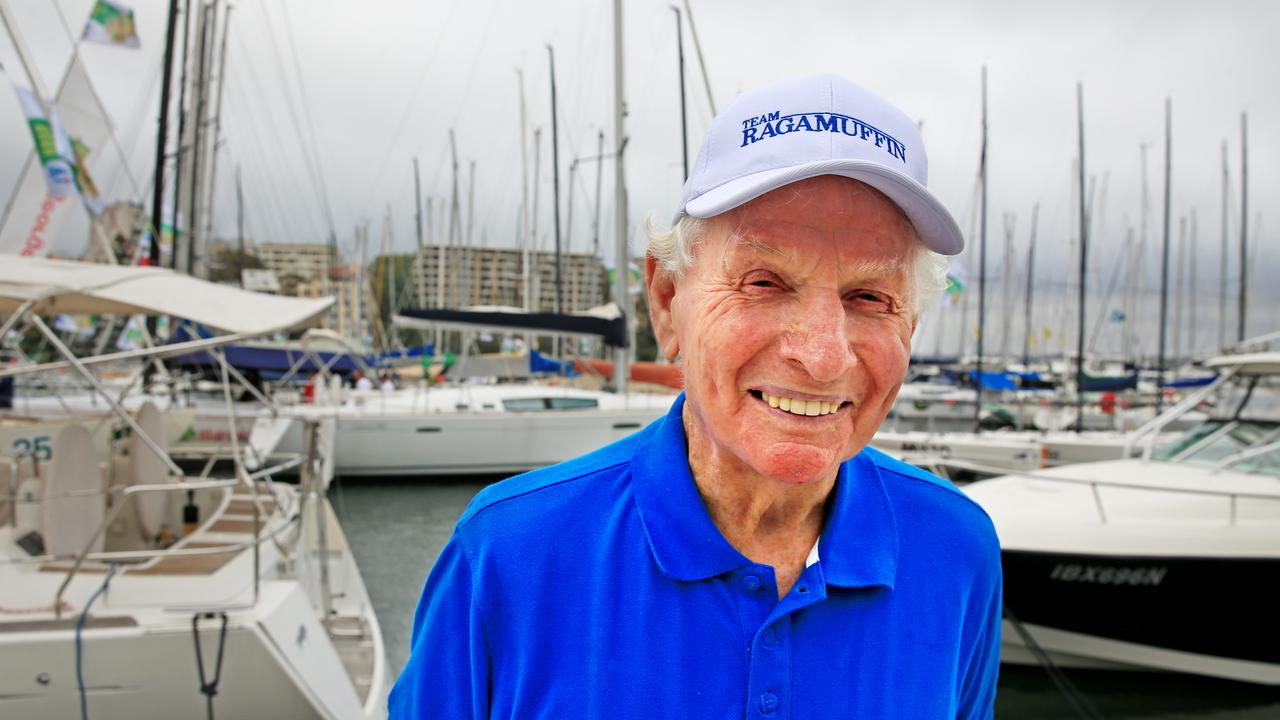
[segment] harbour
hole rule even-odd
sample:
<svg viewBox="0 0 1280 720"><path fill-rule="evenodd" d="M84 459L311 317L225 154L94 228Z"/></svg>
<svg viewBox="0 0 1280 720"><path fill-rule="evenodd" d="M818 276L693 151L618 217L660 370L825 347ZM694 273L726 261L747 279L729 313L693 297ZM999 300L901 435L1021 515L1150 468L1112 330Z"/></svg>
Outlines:
<svg viewBox="0 0 1280 720"><path fill-rule="evenodd" d="M1220 11L1191 3L1004 7L994 0L912 7L565 1L540 4L376 1L358 9L292 0L0 0L0 170L0 718L523 716L935 717L1244 719L1280 717L1280 628L1270 583L1280 570L1280 321L1280 260L1268 200L1280 191L1269 127L1280 113L1266 70L1280 8L1252 1Z"/></svg>

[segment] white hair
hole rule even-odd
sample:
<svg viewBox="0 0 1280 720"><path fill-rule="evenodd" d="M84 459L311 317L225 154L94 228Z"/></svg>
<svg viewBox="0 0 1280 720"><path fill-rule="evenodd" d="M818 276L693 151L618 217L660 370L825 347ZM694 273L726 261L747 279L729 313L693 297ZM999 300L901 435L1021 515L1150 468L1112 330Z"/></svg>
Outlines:
<svg viewBox="0 0 1280 720"><path fill-rule="evenodd" d="M662 230L657 227L651 214L645 221L645 232L648 238L647 255L654 258L662 269L679 278L692 265L694 248L707 224L707 220L681 214L677 222L668 229ZM926 247L917 237L914 256L911 263L912 275L910 288L911 292L912 309L917 317L936 302L947 288L947 273L949 266L946 258Z"/></svg>

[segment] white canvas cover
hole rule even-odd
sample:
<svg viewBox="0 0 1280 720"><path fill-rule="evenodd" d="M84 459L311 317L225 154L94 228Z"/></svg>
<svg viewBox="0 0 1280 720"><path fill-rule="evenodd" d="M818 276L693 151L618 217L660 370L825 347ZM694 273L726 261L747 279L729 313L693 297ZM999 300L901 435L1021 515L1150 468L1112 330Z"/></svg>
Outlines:
<svg viewBox="0 0 1280 720"><path fill-rule="evenodd" d="M200 323L213 328L237 334L260 335L307 325L318 321L334 302L333 298L310 299L273 296L208 282L161 268L114 266L102 264L0 255L0 316L14 313L27 299L40 298L32 311L45 316L64 313L170 315Z"/></svg>

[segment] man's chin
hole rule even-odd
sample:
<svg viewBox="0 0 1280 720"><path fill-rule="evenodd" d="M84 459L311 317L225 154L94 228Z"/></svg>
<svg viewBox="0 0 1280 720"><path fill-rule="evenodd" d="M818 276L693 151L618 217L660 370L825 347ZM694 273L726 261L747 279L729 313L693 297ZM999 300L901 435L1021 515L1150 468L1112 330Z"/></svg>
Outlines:
<svg viewBox="0 0 1280 720"><path fill-rule="evenodd" d="M781 484L800 486L829 480L837 474L840 463L847 458L842 457L843 453L836 449L809 445L788 444L774 447L767 451L757 467L763 475Z"/></svg>

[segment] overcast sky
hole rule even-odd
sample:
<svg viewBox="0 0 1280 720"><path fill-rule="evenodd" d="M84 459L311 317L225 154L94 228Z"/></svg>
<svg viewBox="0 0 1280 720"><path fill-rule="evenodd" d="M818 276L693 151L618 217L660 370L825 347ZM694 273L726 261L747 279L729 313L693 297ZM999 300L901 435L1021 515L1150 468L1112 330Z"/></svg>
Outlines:
<svg viewBox="0 0 1280 720"><path fill-rule="evenodd" d="M742 90L803 72L838 72L883 94L921 122L930 160L930 184L966 230L976 226L974 193L981 139L980 72L985 63L989 81L989 273L1001 274L1005 214L1013 213L1018 266L1027 246L1032 206L1039 202L1038 275L1045 290L1066 281L1073 218L1072 163L1076 153L1076 82L1084 83L1086 171L1095 184L1092 252L1101 294L1120 258L1128 227L1140 235L1140 144L1148 144L1149 211L1144 283L1156 286L1162 214L1164 99L1173 99L1173 236L1176 249L1180 217L1197 215L1197 302L1202 338L1217 321L1223 140L1229 145L1233 292L1238 278L1241 112L1249 113L1249 224L1254 238L1250 274L1260 307L1275 300L1280 261L1273 242L1280 220L1268 207L1280 188L1277 138L1268 131L1280 122L1280 56L1275 49L1280 3L1160 1L807 2L691 0L717 108ZM599 129L613 146L612 9L605 0L439 1L239 0L232 15L216 206L218 234L234 235L233 167L243 168L248 234L253 240L317 241L327 237L330 215L342 246L353 252L352 227L368 221L375 254L389 206L394 250L414 248L412 157L420 158L424 196L437 198L436 226L451 188L447 132L456 131L464 213L471 161L475 161L474 242L514 245L520 199L520 132L517 69L523 72L530 129L541 128L538 235L543 248L553 243L548 43L555 47L559 100L562 227L575 251L589 250L595 198L595 164L585 163L574 183L573 220L568 219L569 161L594 154ZM682 183L675 21L668 1L627 0L625 12L628 183L631 218L670 218ZM144 48L138 51L86 45L81 50L148 203L165 9L161 0L133 0ZM0 0L9 4L46 86L54 87L73 51L50 0ZM0 92L0 202L7 201L30 143L13 93ZM711 113L687 24L685 38L690 154L695 155ZM601 242L608 263L614 255L612 166L606 163ZM55 0L77 33L93 1ZM10 40L2 37L0 59L10 79L25 85ZM114 198L133 195L124 173L99 171ZM1256 312L1250 333L1277 329L1280 321ZM83 226L71 227L59 248L83 244ZM976 256L968 249L961 259L976 282Z"/></svg>

